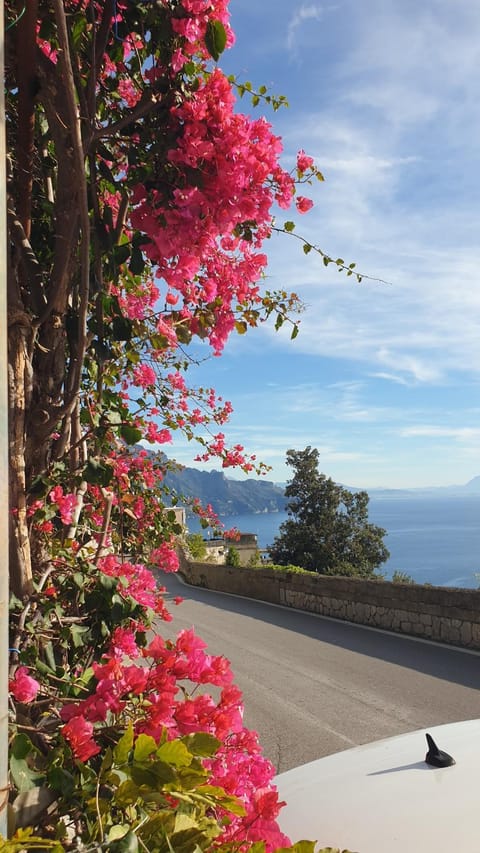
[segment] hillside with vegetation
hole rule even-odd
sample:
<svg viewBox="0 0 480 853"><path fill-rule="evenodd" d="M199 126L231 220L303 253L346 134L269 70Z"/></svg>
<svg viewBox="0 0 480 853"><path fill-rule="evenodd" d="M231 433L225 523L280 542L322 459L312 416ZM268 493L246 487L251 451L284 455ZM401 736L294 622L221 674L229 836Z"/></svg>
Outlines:
<svg viewBox="0 0 480 853"><path fill-rule="evenodd" d="M272 482L261 479L237 480L227 478L224 473L213 470L209 471L203 471L188 467L178 470L168 470L165 475L165 485L179 496L181 504L183 498L199 498L203 505L211 504L217 515L236 515L246 513L263 513L284 511L286 503L284 489Z"/></svg>

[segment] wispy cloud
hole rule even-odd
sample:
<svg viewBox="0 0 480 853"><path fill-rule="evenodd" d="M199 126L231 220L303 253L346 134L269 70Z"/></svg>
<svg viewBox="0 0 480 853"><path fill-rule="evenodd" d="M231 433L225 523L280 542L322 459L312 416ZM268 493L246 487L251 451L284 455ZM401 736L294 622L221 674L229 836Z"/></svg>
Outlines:
<svg viewBox="0 0 480 853"><path fill-rule="evenodd" d="M382 372L374 372L376 373L369 374L372 378L384 380L388 382L392 382L398 384L408 387L410 383L403 377L392 373Z"/></svg>
<svg viewBox="0 0 480 853"><path fill-rule="evenodd" d="M312 3L302 3L294 12L288 23L287 32L287 46L289 54L293 57L297 58L299 53L299 34L305 24L312 21L321 21L326 12L334 10L336 6L325 6L324 4Z"/></svg>
<svg viewBox="0 0 480 853"><path fill-rule="evenodd" d="M312 212L297 223L297 230L332 256L357 263L357 269L390 284L346 278L311 252L306 258L297 240L273 236L266 247L270 258L266 287L296 290L308 305L293 345L286 324L279 334L265 324L256 335L232 342L225 364L211 380L234 403L235 413L228 433L233 442L243 443L275 466L275 479L286 479L285 449L318 446L327 472L337 480L362 485L423 485L466 481L480 471L480 417L471 409L480 388L480 251L478 237L480 214L480 112L477 105L480 82L480 4L475 0L324 0L296 0L284 7L275 0L242 0L235 15L245 20L250 79L275 80L275 89L288 95L291 109L274 113L274 131L283 137L286 167L293 169L298 148L305 148L325 174L325 183L301 189L316 202ZM263 64L257 76L251 69L252 57Z"/></svg>
<svg viewBox="0 0 480 853"><path fill-rule="evenodd" d="M420 437L447 438L462 442L474 442L478 443L480 439L480 428L474 427L451 427L432 425L418 425L405 428L400 431L403 437Z"/></svg>

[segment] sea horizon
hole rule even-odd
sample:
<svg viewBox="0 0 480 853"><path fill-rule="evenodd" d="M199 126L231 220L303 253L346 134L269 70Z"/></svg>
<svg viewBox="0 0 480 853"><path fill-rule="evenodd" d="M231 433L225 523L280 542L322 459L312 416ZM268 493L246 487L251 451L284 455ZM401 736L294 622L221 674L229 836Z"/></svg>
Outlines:
<svg viewBox="0 0 480 853"><path fill-rule="evenodd" d="M384 528L387 532L384 540L391 556L378 570L389 580L394 571L406 572L417 583L425 583L445 587L476 588L480 586L480 495L456 496L430 495L403 498L371 496L369 506L369 521ZM265 550L272 544L281 524L288 516L286 512L236 514L219 517L226 530L235 527L242 533L253 533L257 535L259 550ZM188 517L187 524L190 532L202 532L205 538L209 538L207 532L201 530L197 517Z"/></svg>

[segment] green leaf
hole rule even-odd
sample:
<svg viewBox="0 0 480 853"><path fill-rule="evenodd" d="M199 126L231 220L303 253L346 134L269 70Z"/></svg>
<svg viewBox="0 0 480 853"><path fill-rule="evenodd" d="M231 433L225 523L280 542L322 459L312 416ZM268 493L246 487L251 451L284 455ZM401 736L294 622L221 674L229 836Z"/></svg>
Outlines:
<svg viewBox="0 0 480 853"><path fill-rule="evenodd" d="M146 761L155 751L156 753L157 744L154 738L148 735L142 734L139 735L135 744L134 757L134 761Z"/></svg>
<svg viewBox="0 0 480 853"><path fill-rule="evenodd" d="M137 444L141 439L143 434L141 430L137 428L130 425L125 424L121 426L120 432L121 436L128 445L131 446Z"/></svg>
<svg viewBox="0 0 480 853"><path fill-rule="evenodd" d="M165 743L157 749L157 757L166 762L176 767L183 767L188 766L191 764L193 757L191 752L187 749L186 745L179 740L173 740Z"/></svg>
<svg viewBox="0 0 480 853"><path fill-rule="evenodd" d="M203 785L197 788L196 794L202 795L209 799L220 800L223 808L238 816L243 816L246 814L246 810L240 799L234 796L226 795L224 789L216 786L207 785Z"/></svg>
<svg viewBox="0 0 480 853"><path fill-rule="evenodd" d="M55 656L52 642L48 641L44 647L44 651L47 663L51 669L53 673L55 673L57 664L55 658Z"/></svg>
<svg viewBox="0 0 480 853"><path fill-rule="evenodd" d="M36 786L40 786L45 780L45 775L30 768L25 758L18 758L12 754L10 761L10 772L14 782L19 792L27 791Z"/></svg>
<svg viewBox="0 0 480 853"><path fill-rule="evenodd" d="M114 748L113 753L114 760L117 765L121 765L127 762L131 750L133 746L134 735L132 722L128 727Z"/></svg>
<svg viewBox="0 0 480 853"><path fill-rule="evenodd" d="M117 805L121 808L125 808L135 803L139 795L139 788L132 780L128 779L126 781L121 783L115 790L114 800L116 805Z"/></svg>
<svg viewBox="0 0 480 853"><path fill-rule="evenodd" d="M225 29L223 25L220 21L209 21L205 37L205 44L210 55L216 62L226 47L227 38ZM247 83L244 87L247 88Z"/></svg>
<svg viewBox="0 0 480 853"><path fill-rule="evenodd" d="M192 338L192 334L186 326L182 324L178 324L175 328L176 335L179 342L183 344L189 344Z"/></svg>
<svg viewBox="0 0 480 853"><path fill-rule="evenodd" d="M177 813L175 816L174 833L182 832L194 828L198 828L198 820L190 815L182 813Z"/></svg>
<svg viewBox="0 0 480 853"><path fill-rule="evenodd" d="M165 762L157 761L141 766L133 765L131 769L131 777L134 783L140 786L145 786L152 789L153 791L158 792L159 785L167 784L175 781L175 774L173 768ZM145 798L146 794L142 793L142 797Z"/></svg>
<svg viewBox="0 0 480 853"><path fill-rule="evenodd" d="M235 322L235 329L238 334L242 335L246 333L247 331L247 323L244 321L238 320L236 321Z"/></svg>
<svg viewBox="0 0 480 853"><path fill-rule="evenodd" d="M138 849L138 840L136 834L130 828L129 831L118 840L109 844L108 848L111 853L137 853ZM112 831L116 827L112 827ZM109 841L110 839L110 833L109 835Z"/></svg>
<svg viewBox="0 0 480 853"><path fill-rule="evenodd" d="M113 466L106 464L94 459L89 459L83 471L82 476L85 481L93 485L97 485L108 486L113 478Z"/></svg>
<svg viewBox="0 0 480 853"><path fill-rule="evenodd" d="M129 269L132 275L140 275L143 273L145 266L145 261L142 253L139 248L134 247L132 251L129 265Z"/></svg>
<svg viewBox="0 0 480 853"><path fill-rule="evenodd" d="M111 347L103 340L95 339L92 344L92 347L97 357L99 362L102 364L109 360L113 358L113 351Z"/></svg>
<svg viewBox="0 0 480 853"><path fill-rule="evenodd" d="M14 739L11 748L11 755L17 759L25 759L31 752L35 752L33 745L31 741L25 733L19 733Z"/></svg>
<svg viewBox="0 0 480 853"><path fill-rule="evenodd" d="M50 484L43 475L37 475L32 482L29 488L29 495L38 499L45 496L49 490Z"/></svg>
<svg viewBox="0 0 480 853"><path fill-rule="evenodd" d="M75 789L75 780L72 774L60 767L54 767L49 770L47 777L47 780L50 787L59 792L66 798L70 798Z"/></svg>
<svg viewBox="0 0 480 853"><path fill-rule="evenodd" d="M221 745L221 741L212 735L204 732L200 732L188 736L184 739L190 752L201 757L211 757L217 752Z"/></svg>
<svg viewBox="0 0 480 853"><path fill-rule="evenodd" d="M89 634L90 629L87 627L78 625L74 623L70 627L70 633L72 640L74 648L79 648L85 645L83 635L85 634Z"/></svg>
<svg viewBox="0 0 480 853"><path fill-rule="evenodd" d="M56 667L53 669L40 659L37 659L35 663L36 668L41 674L46 675L56 674Z"/></svg>
<svg viewBox="0 0 480 853"><path fill-rule="evenodd" d="M284 224L284 230L290 233L295 229L295 223L292 221L286 221Z"/></svg>
<svg viewBox="0 0 480 853"><path fill-rule="evenodd" d="M291 849L293 853L314 853L316 842L307 840L300 840L293 845Z"/></svg>
<svg viewBox="0 0 480 853"><path fill-rule="evenodd" d="M131 320L123 316L115 316L112 322L112 328L114 339L117 341L130 341L132 336L133 325Z"/></svg>
<svg viewBox="0 0 480 853"><path fill-rule="evenodd" d="M72 578L74 582L79 589L81 589L84 587L86 579L84 574L81 572L75 572L72 576Z"/></svg>
<svg viewBox="0 0 480 853"><path fill-rule="evenodd" d="M130 830L129 825L124 825L118 824L111 827L107 837L107 842L115 841L125 837Z"/></svg>
<svg viewBox="0 0 480 853"><path fill-rule="evenodd" d="M76 18L71 28L71 32L72 42L75 49L78 49L82 36L86 29L87 25L87 16L83 15Z"/></svg>
<svg viewBox="0 0 480 853"><path fill-rule="evenodd" d="M116 245L113 252L115 263L119 265L123 264L130 256L130 247L127 243L122 245Z"/></svg>
<svg viewBox="0 0 480 853"><path fill-rule="evenodd" d="M292 330L291 336L291 340L293 340L297 337L299 332L299 328L297 324L295 324Z"/></svg>
<svg viewBox="0 0 480 853"><path fill-rule="evenodd" d="M125 417L126 417L129 411L122 407L122 412L114 409L109 410L107 418L109 426L117 426L121 425Z"/></svg>
<svg viewBox="0 0 480 853"><path fill-rule="evenodd" d="M311 252L312 248L311 244L307 243L306 242L303 246L303 250L306 255L307 255Z"/></svg>

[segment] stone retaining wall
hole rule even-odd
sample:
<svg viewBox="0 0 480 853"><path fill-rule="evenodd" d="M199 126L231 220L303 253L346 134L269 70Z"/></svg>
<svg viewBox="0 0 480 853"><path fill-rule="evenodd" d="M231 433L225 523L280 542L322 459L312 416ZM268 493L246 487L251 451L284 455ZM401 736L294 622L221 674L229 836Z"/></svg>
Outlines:
<svg viewBox="0 0 480 853"><path fill-rule="evenodd" d="M239 568L186 561L182 554L180 571L187 583L209 589L228 592L344 620L473 649L480 649L480 590L474 590L401 584L356 578L334 577L277 571L266 568L255 569Z"/></svg>

